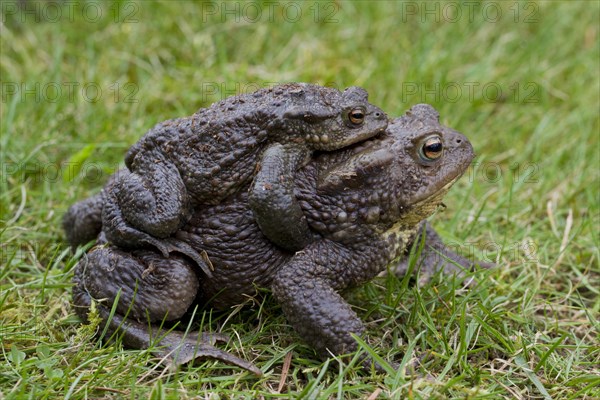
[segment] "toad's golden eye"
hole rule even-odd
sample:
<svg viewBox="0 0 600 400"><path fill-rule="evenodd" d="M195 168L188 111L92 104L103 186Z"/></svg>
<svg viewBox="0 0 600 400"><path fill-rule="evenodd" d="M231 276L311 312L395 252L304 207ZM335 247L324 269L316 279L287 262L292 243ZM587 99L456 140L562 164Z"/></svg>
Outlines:
<svg viewBox="0 0 600 400"><path fill-rule="evenodd" d="M443 150L443 145L442 141L440 137L436 135L433 135L428 137L424 140L422 145L419 150L420 157L425 161L432 161L436 160L442 156Z"/></svg>
<svg viewBox="0 0 600 400"><path fill-rule="evenodd" d="M363 123L365 118L365 113L363 109L359 108L356 108L349 111L348 116L349 119L352 124L359 125Z"/></svg>

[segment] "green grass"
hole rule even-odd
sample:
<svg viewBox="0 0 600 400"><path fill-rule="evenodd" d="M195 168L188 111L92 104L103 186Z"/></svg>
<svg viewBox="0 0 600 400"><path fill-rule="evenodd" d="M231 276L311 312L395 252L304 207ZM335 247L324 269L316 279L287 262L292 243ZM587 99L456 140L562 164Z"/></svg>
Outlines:
<svg viewBox="0 0 600 400"><path fill-rule="evenodd" d="M260 17L240 2L241 18L222 14L223 2L204 9L191 2L79 3L63 7L57 18L56 3L28 2L28 13L6 0L2 5L0 77L2 88L1 111L0 398L269 398L273 397L346 398L600 399L600 272L598 263L600 238L599 3L595 1L487 2L470 8L464 3L384 2L319 2L316 22L314 2L279 2L270 16L264 3ZM255 362L266 374L260 379L231 366L209 361L171 373L157 364L149 352L124 349L118 342L102 346L93 339L94 325L81 325L70 306L71 270L82 253L70 254L60 227L61 216L70 204L98 191L108 174L118 168L128 147L156 122L184 115L234 93L280 81L307 81L344 87L357 84L369 90L370 100L395 117L417 102L429 102L440 111L443 122L467 134L478 154L477 163L446 197L447 211L431 219L444 238L468 254L497 261L499 268L477 274L481 284L467 290L455 281L438 278L420 288L393 277L377 280L348 294L373 338L365 349L406 366L414 356L421 361L420 376L411 378L402 372L383 375L359 369L355 358L321 362L286 323L278 306L268 295L224 315L204 315L205 327L231 334L230 351ZM291 366L279 393L285 357L291 357ZM323 21L331 10L335 21ZM462 16L452 16L458 5ZM503 14L496 20L498 4Z"/></svg>

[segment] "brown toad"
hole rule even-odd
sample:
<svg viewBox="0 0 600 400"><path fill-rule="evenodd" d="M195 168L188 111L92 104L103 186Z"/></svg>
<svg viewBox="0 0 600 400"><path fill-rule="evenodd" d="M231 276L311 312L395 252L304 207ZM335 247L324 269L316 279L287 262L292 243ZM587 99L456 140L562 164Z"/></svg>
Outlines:
<svg viewBox="0 0 600 400"><path fill-rule="evenodd" d="M331 151L342 148L374 136L385 130L388 122L385 112L367 102L367 93L363 88L351 87L342 92L332 88L303 83L289 83L226 99L187 117L165 121L154 126L129 150L125 158L126 169L120 171L105 188L102 199L102 227L110 243L133 249L147 244L156 247L166 256L172 251L180 251L202 264L201 257L192 248L170 236L186 222L194 208L203 205L215 205L247 185L254 177L254 184L250 189L250 203L258 223L273 242L289 250L298 250L310 241L310 232L304 215L294 196L293 176L309 159L313 150ZM96 205L83 202L70 209L64 220L64 225L71 242L84 243L96 237L98 225L92 229L85 219ZM281 221L295 228L281 230Z"/></svg>
<svg viewBox="0 0 600 400"><path fill-rule="evenodd" d="M440 268L449 270L472 269L473 263L446 249L433 231L422 222L433 213L452 184L465 172L473 157L473 149L464 135L439 124L437 111L427 105L416 105L404 116L391 122L384 135L348 149L320 155L298 171L294 179L295 195L312 231L311 242L295 255L276 246L261 233L249 204L248 193L242 190L216 205L196 209L191 219L174 236L203 255L213 274L208 276L186 258L178 255L167 258L152 250L127 251L104 243L101 237L99 243L77 267L75 275L74 300L79 314L84 318L93 299L98 299L101 315L107 320L113 302L119 297L115 316L110 323L111 330L121 329L125 344L138 348L147 347L158 333L158 328L149 331L147 322L176 321L198 301L221 309L242 302L246 296L254 294L256 286L270 288L296 332L321 355L342 354L355 350L357 346L351 334L365 336L365 326L339 292L364 283L404 256L420 231L426 231L427 245L420 258L427 272ZM214 357L260 373L256 367L213 346L209 336L171 332L159 341L164 351L180 363L199 357Z"/></svg>

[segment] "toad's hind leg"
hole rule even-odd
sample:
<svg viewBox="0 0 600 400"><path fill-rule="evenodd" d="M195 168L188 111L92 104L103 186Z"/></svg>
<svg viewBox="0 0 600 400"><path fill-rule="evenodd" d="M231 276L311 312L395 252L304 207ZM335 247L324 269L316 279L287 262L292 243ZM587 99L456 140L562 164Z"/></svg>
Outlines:
<svg viewBox="0 0 600 400"><path fill-rule="evenodd" d="M204 257L186 243L170 236L187 220L189 214L187 196L185 187L175 167L163 157L162 162L151 163L147 165L141 162L134 164L136 168L144 168L144 175L139 175L126 170L122 170L116 173L104 190L105 203L102 209L102 229L110 243L126 248L138 248L145 245L158 249L164 257L168 259L170 253L177 252L188 256L201 268L207 276L211 276L211 271L207 266ZM155 159L160 160L161 156L157 154Z"/></svg>
<svg viewBox="0 0 600 400"><path fill-rule="evenodd" d="M97 194L74 204L70 207L63 217L62 225L68 242L71 247L75 248L80 245L83 245L97 238L102 229L102 218L103 208L106 202L106 187L113 184L118 173L110 176L110 177L104 188Z"/></svg>
<svg viewBox="0 0 600 400"><path fill-rule="evenodd" d="M184 183L173 163L158 151L148 152L142 157L135 158L131 171L125 169L118 172L112 180L106 187L106 203L104 207L102 217L103 227L110 241L120 246L133 248L145 244L155 245L149 238L164 238L169 236L177 230L186 220L189 215L189 199Z"/></svg>
<svg viewBox="0 0 600 400"><path fill-rule="evenodd" d="M70 207L63 217L62 225L65 232L68 243L73 248L79 246L96 239L102 228L102 210L104 202L104 196L102 192L76 203Z"/></svg>
<svg viewBox="0 0 600 400"><path fill-rule="evenodd" d="M137 251L129 253L110 246L99 246L90 251L87 258L79 262L75 270L73 296L76 313L85 320L93 300L97 299L98 304L97 309L107 328L109 335L116 333L121 336L124 344L129 347L140 349L156 345L156 352L174 365L186 363L199 358L213 358L241 367L257 374L262 373L250 363L215 347L213 342L226 339L220 334L188 333L167 330L156 326L164 321L175 321L181 318L193 304L197 296L199 286L198 277L191 263L182 257L174 256L167 259L152 251ZM116 301L115 315L110 316L110 309Z"/></svg>

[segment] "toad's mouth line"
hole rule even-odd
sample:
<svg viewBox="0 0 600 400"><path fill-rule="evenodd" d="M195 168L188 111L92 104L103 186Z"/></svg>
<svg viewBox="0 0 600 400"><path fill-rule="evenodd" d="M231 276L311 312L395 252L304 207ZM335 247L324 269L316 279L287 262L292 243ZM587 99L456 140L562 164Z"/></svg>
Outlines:
<svg viewBox="0 0 600 400"><path fill-rule="evenodd" d="M365 134L358 137L355 137L353 141L349 141L342 148L338 148L330 150L319 150L315 151L314 155L315 157L325 153L330 153L334 151L346 151L351 154L356 154L363 151L370 151L375 145L383 140L386 136L386 131L387 130L383 129L374 135ZM359 149L360 151L356 150Z"/></svg>
<svg viewBox="0 0 600 400"><path fill-rule="evenodd" d="M371 132L367 131L359 135L347 145L369 142L376 142L377 140L382 138L386 131L386 128L381 128L378 132L374 134Z"/></svg>
<svg viewBox="0 0 600 400"><path fill-rule="evenodd" d="M436 202L437 199L441 203L442 198L445 194L454 184L457 181L462 177L463 173L461 173L440 188L431 193L422 195L414 202L409 207L413 208L421 206L426 203L431 202Z"/></svg>

